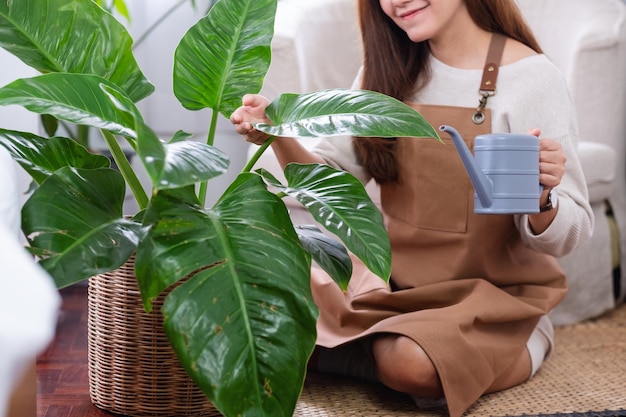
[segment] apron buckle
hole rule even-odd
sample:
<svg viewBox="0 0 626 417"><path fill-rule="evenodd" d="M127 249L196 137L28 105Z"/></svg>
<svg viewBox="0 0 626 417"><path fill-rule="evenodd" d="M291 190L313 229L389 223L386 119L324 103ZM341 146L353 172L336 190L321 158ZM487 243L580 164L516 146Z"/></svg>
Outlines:
<svg viewBox="0 0 626 417"><path fill-rule="evenodd" d="M472 119L473 123L477 124L481 124L485 121L485 116L483 111L486 106L488 98L495 95L495 91L489 91L480 89L479 92L481 95L478 106L475 113L473 114Z"/></svg>

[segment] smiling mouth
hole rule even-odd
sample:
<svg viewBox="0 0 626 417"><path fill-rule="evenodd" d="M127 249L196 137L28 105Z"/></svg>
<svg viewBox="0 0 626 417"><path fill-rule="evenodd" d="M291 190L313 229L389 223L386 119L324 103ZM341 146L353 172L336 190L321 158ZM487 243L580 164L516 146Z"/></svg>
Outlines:
<svg viewBox="0 0 626 417"><path fill-rule="evenodd" d="M421 12L429 6L427 5L426 5L422 7L414 10L408 11L398 16L402 19L406 19L415 15Z"/></svg>

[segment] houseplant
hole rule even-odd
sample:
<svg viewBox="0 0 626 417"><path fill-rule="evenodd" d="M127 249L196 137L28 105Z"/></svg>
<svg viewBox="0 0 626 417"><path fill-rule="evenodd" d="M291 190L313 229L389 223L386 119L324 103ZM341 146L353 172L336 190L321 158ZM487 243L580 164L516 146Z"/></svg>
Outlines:
<svg viewBox="0 0 626 417"><path fill-rule="evenodd" d="M48 114L40 115L42 127L48 136L55 136L61 129L63 135L73 139L88 149L93 146L92 141L94 134L93 130L90 126L73 124L61 121ZM151 37L153 32L163 25L168 23L168 19L186 4L190 4L194 10L197 6L197 0L175 0L177 1L168 8L148 27L133 40L132 49L134 53L140 48L143 43ZM127 4L125 0L94 0L98 5L108 12L113 14L131 27L134 23L134 19L130 12L129 7L132 3ZM131 149L129 149L125 149L128 153L126 156L131 159L134 155ZM206 11L209 9L215 0L207 0ZM107 153L106 148L100 147L99 152Z"/></svg>
<svg viewBox="0 0 626 417"><path fill-rule="evenodd" d="M132 40L119 22L91 0L0 0L0 45L43 75L14 81L0 89L0 105L20 105L31 111L74 123L99 129L120 171L109 168L109 159L91 152L68 137L43 138L34 133L0 130L0 142L32 177L37 186L22 208L22 229L28 241L28 249L61 287L119 268L135 253L135 272L146 311L150 309L152 299L185 277L186 281L168 294L163 309L165 330L184 368L216 407L225 415L292 415L303 383L307 361L314 346L316 309L310 293L309 274L312 258L345 288L352 268L343 245L330 241L319 231L293 225L281 198L290 195L301 201L319 221L383 280L390 274L389 245L380 214L359 182L350 175L327 166L290 164L284 171L289 184L282 185L266 171L250 172L250 168L266 144L212 207L204 207L209 180L226 172L229 157L212 146L218 113L228 116L239 105L242 94L259 91L270 62L270 46L277 0L220 0L185 34L175 53L174 93L183 106L191 110L212 109L207 143L192 140L184 131L162 141L145 122L136 104L155 90L142 73L132 54ZM274 127L258 126L271 132L296 132L301 136L352 134L359 136L438 136L416 111L395 100L373 92L333 90L301 95L282 95L269 108ZM144 191L122 150L119 142L126 141L136 153L152 181L152 190ZM131 219L123 215L122 202L128 185L140 209Z"/></svg>

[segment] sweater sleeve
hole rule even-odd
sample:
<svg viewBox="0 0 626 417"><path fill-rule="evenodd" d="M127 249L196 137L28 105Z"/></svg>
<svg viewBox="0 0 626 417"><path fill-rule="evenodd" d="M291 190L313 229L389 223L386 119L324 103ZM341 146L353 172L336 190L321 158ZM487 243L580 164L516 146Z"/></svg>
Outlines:
<svg viewBox="0 0 626 417"><path fill-rule="evenodd" d="M348 136L326 137L315 146L314 153L321 157L326 163L334 167L348 172L355 176L358 180L365 184L371 179L369 172L358 162L357 157L352 145L352 137Z"/></svg>
<svg viewBox="0 0 626 417"><path fill-rule="evenodd" d="M574 105L564 79L559 71L547 60L531 70L527 70L521 78L506 87L513 100L507 99L507 103L514 103L515 108L507 109L505 104L501 116L509 125L510 131L524 133L533 128L541 129L541 138L557 139L561 144L566 157L565 173L558 188L558 211L551 225L542 234L535 234L531 229L527 215L516 216L515 220L523 241L533 249L559 257L571 252L591 236L594 220L588 197L588 192L578 155L578 130Z"/></svg>
<svg viewBox="0 0 626 417"><path fill-rule="evenodd" d="M352 145L352 136L337 136L335 137L325 137L317 144L313 151L317 155L321 157L327 164L339 169L349 172L365 185L371 180L371 176L367 170L359 163L356 154ZM362 68L360 68L351 88L358 89L362 74Z"/></svg>

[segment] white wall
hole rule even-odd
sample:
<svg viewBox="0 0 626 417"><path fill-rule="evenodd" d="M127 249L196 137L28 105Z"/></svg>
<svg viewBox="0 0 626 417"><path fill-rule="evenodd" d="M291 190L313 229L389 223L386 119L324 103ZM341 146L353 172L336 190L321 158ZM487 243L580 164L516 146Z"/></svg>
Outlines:
<svg viewBox="0 0 626 417"><path fill-rule="evenodd" d="M39 116L26 110L19 106L0 106L0 127L5 129L32 132L36 132L39 125ZM36 72L3 49L0 49L0 60L2 71L0 71L0 86L3 86L18 78L34 76ZM9 163L13 164L17 178L17 187L20 194L20 206L26 199L25 191L27 191L30 181L29 176L14 162L7 157L8 153L4 154L4 148L3 150L2 163ZM15 184L7 184L7 178L3 178L0 182L0 199L6 200L7 193L11 193Z"/></svg>

